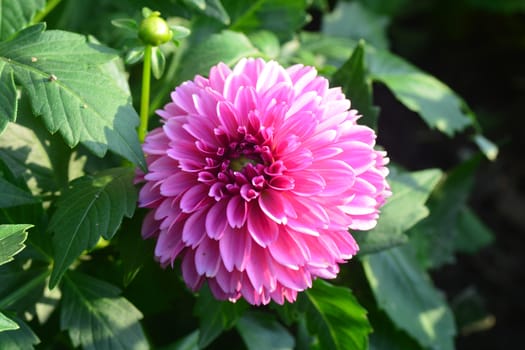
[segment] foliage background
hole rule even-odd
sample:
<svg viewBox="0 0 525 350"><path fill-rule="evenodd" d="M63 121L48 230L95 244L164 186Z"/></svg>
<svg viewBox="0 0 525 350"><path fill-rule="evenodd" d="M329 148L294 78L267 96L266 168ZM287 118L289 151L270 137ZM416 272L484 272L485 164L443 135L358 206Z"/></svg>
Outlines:
<svg viewBox="0 0 525 350"><path fill-rule="evenodd" d="M263 53L287 63L299 62L316 65L323 74L361 94L349 97L368 117L367 122L373 124L374 105L379 107L378 142L387 149L398 170L393 173L399 189L416 179L424 190L419 193L408 185L410 198L395 203L386 224L375 231L378 242L359 234L363 250L379 251L346 264L334 287L320 282L293 306L250 309L242 302L235 305L213 301L205 290L195 299L180 281L178 269L162 271L152 260L152 243L137 239L142 212L138 210L131 219L109 221L104 237L112 241L96 245L98 233L75 254L60 255L57 243L52 258L66 266L51 273L51 284L55 284L70 263L88 276L67 271L59 289L48 290L50 258L39 255L39 248L49 254L51 237L58 223L75 224L75 209L60 217L56 208L67 207L71 198L86 193L109 195L110 203L118 203L111 217L132 217L133 190L125 189L131 175L123 169L99 171L121 165L121 159L110 153L103 160L92 155L98 147L75 146L69 171L59 164L71 156L61 137L50 137L41 123L34 120L26 96L19 101L17 123L35 131L51 160L51 168L34 166L35 158L23 158L21 164L7 163L16 149L27 157L35 139L24 142L25 133L8 132L0 135L2 190L0 223L28 224L15 228L15 243L0 236L0 243L18 249L28 231L28 247L0 268L0 311L21 326L20 330L0 332L0 348L27 348L33 344L42 349L89 347L93 338L97 349L112 345L100 343L98 325L107 321L118 330L114 338L136 346L145 344L144 333L151 346L172 349L191 349L196 343L214 348L267 348L271 345L287 348L326 348L327 343L345 350L354 337L366 336L371 327L361 321L365 306L374 332L370 337L370 349L451 348L451 332L458 332L455 341L457 349L509 348L518 343L523 324L520 316L525 308L520 294L525 282L523 278L524 186L521 151L524 142L521 100L525 92L525 2L517 0L501 1L478 0L308 1L309 23L305 25L302 44L288 42L303 27L302 14L306 1L155 1L63 0L45 19L48 28L89 35L124 55L135 43L127 34L111 25L111 20L124 17L140 18L140 10L145 5L192 28L192 34L177 50L172 46L165 48L168 59L165 77L153 83L153 109L163 105L171 88L215 63L218 57L232 63L242 56ZM397 61L390 56L375 66L368 50L346 61L359 38L375 48L389 50L446 83L467 102L479 124L461 131L469 122L454 107L446 118L459 132L442 127L427 111L435 111L435 106L423 105L424 120L397 100L391 86L405 87L407 81L388 74L388 65ZM423 270L429 271L436 286L444 292L456 320L428 327L444 337L436 340L413 315L442 300L437 291L425 280ZM471 138L480 132L500 145L500 155L494 163L476 156L478 149ZM23 174L29 169L39 187L46 190L38 205L10 185L27 192ZM126 70L136 111L140 97L140 65L127 65ZM409 231L409 217L397 222L391 216L402 214L408 206L414 206L412 221L424 219ZM75 182L64 203L60 201L68 180L83 174L99 174ZM2 72L14 47L0 45ZM314 36L320 32L339 39L325 42ZM35 8L43 8L44 0L23 0ZM0 96L8 102L13 98L3 84ZM383 290L374 286L372 275L390 288ZM340 324L356 321L352 328L338 327L337 317L344 317ZM89 81L91 89L107 84L101 79ZM15 252L1 251L0 265ZM408 282L387 278L399 274L414 281ZM5 194L15 195L20 205L13 206ZM132 196L126 200L115 200L122 192ZM9 111L9 103L2 104L2 117ZM345 61L353 70L337 70ZM12 10L14 2L7 1L0 5ZM368 95L374 73L373 99ZM211 38L225 27L233 30ZM3 34L9 31L9 22L4 21ZM94 234L88 227L80 236ZM115 89L114 98L126 98ZM447 108L458 101L448 98ZM438 90L443 87L423 79ZM422 86L408 86L409 93ZM103 49L97 59L105 61ZM402 248L390 247L408 241ZM14 137L18 143L4 143ZM404 309L395 309L400 300Z"/></svg>

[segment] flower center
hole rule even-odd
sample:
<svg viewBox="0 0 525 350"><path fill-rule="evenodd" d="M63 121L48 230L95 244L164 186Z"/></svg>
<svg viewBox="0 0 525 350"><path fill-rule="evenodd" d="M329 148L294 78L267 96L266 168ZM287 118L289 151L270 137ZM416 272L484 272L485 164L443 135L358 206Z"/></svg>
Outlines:
<svg viewBox="0 0 525 350"><path fill-rule="evenodd" d="M243 155L241 155L241 156L235 159L231 160L230 164L230 168L234 171L241 171L246 165L250 164L255 165L259 163L255 160L251 158L249 158Z"/></svg>

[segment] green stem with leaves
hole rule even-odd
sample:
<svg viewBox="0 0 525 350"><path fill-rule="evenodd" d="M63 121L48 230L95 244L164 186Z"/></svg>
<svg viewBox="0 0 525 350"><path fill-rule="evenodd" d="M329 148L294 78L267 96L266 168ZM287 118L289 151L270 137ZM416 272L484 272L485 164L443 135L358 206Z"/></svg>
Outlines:
<svg viewBox="0 0 525 350"><path fill-rule="evenodd" d="M58 4L63 0L48 0L46 4L45 8L40 11L36 13L31 22L33 24L35 24L41 22Z"/></svg>
<svg viewBox="0 0 525 350"><path fill-rule="evenodd" d="M151 61L152 45L146 45L144 52L144 57L143 70L141 95L140 116L140 122L138 130L138 136L141 143L143 143L148 129L149 109L150 93L151 71Z"/></svg>

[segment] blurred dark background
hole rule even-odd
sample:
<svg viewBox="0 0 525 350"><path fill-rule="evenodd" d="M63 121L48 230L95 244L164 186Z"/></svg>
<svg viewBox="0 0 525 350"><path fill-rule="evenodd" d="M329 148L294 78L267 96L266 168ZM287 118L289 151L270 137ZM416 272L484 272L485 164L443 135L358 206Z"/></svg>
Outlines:
<svg viewBox="0 0 525 350"><path fill-rule="evenodd" d="M525 117L523 105L525 98L525 1L444 0L440 1L393 1L406 4L396 9L388 28L391 50L443 81L464 98L476 114L486 136L500 147L499 157L493 162L486 160L480 164L474 188L469 201L474 210L495 235L494 243L473 255L458 255L455 264L446 265L433 273L435 283L452 300L467 289L476 290L489 316L488 322L476 331L458 330L457 349L507 349L522 348L524 327L525 301L523 297L525 282L525 171L523 154L525 139ZM403 108L385 88L375 85L374 102L384 110L388 110L387 117L380 118L380 141L395 160L410 169L419 169L434 166L447 170L459 163L463 153L476 151L468 138L468 131L451 139L428 129L417 115ZM364 1L374 6L381 11L380 1ZM419 147L413 147L415 139Z"/></svg>

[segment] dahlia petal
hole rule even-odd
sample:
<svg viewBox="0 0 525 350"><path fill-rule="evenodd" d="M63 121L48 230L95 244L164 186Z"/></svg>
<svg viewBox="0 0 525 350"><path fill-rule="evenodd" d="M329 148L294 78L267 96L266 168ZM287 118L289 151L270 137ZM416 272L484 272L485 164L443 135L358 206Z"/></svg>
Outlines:
<svg viewBox="0 0 525 350"><path fill-rule="evenodd" d="M268 246L268 249L271 255L278 263L287 267L293 270L298 270L300 266L303 266L309 259L309 251L307 246L300 243L292 232L282 230L277 239Z"/></svg>
<svg viewBox="0 0 525 350"><path fill-rule="evenodd" d="M230 226L233 228L241 228L245 223L247 218L248 206L241 196L233 196L228 202L226 212L226 217Z"/></svg>
<svg viewBox="0 0 525 350"><path fill-rule="evenodd" d="M258 245L265 247L276 239L279 231L277 223L270 219L260 208L258 204L251 204L248 209L247 225L247 229L251 236Z"/></svg>
<svg viewBox="0 0 525 350"><path fill-rule="evenodd" d="M196 270L199 275L204 275L207 277L214 277L216 274L218 272L221 260L220 261L219 243L215 240L204 238L197 248L195 252L195 262Z"/></svg>
<svg viewBox="0 0 525 350"><path fill-rule="evenodd" d="M203 276L198 274L195 265L195 258L193 250L187 250L183 257L181 265L183 278L187 286L193 291L197 291L201 286L204 280Z"/></svg>
<svg viewBox="0 0 525 350"><path fill-rule="evenodd" d="M171 197L176 196L184 192L190 188L195 185L195 181L194 177L186 173L182 172L176 172L175 174L171 175L164 180L160 187L160 195L167 197Z"/></svg>
<svg viewBox="0 0 525 350"><path fill-rule="evenodd" d="M180 202L180 207L183 212L190 213L202 207L202 204L208 201L207 193L208 191L205 185L201 184L197 184L192 187L182 194Z"/></svg>
<svg viewBox="0 0 525 350"><path fill-rule="evenodd" d="M205 226L208 237L216 240L220 239L223 235L225 230L228 223L227 219L224 213L226 210L227 203L224 199L212 205L206 216Z"/></svg>
<svg viewBox="0 0 525 350"><path fill-rule="evenodd" d="M263 287L273 291L276 287L276 275L273 268L273 265L267 251L259 246L252 246L251 256L246 266L246 273L255 291L260 294L263 292Z"/></svg>
<svg viewBox="0 0 525 350"><path fill-rule="evenodd" d="M205 225L206 217L206 210L200 210L190 215L185 222L183 228L183 232L182 239L185 244L192 247L193 249L197 247L202 241L206 235L206 229Z"/></svg>
<svg viewBox="0 0 525 350"><path fill-rule="evenodd" d="M282 198L280 194L276 190L268 189L262 192L258 199L258 202L261 210L271 219L278 224L282 224L286 225L287 221L287 216L285 210L285 206Z"/></svg>
<svg viewBox="0 0 525 350"><path fill-rule="evenodd" d="M252 243L251 239L244 231L227 228L219 244L220 251L223 263L227 271L233 271L235 269L239 271L244 271L247 263L250 256Z"/></svg>

